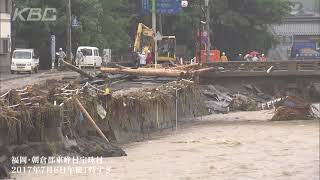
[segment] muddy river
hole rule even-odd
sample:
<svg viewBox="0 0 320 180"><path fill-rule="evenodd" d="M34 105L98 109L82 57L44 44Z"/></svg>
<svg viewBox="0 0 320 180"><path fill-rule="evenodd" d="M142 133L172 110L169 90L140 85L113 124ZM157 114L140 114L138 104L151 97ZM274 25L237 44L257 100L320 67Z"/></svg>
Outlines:
<svg viewBox="0 0 320 180"><path fill-rule="evenodd" d="M82 167L93 166L106 168L98 173L82 173L74 171L70 173L38 173L30 172L14 174L15 179L38 180L53 180L57 179L62 180L110 180L115 179L132 180L136 179L143 180L191 180L195 179L222 180L269 180L319 180L319 121L316 120L306 121L274 122L264 121L270 118L270 112L262 111L261 112L235 113L224 115L216 115L198 119L198 121L190 123L180 123L178 131L171 129L156 135L146 141L133 143L125 145L121 145L127 153L128 157L112 158L103 159L99 164L84 164L78 165ZM67 166L75 169L77 165L62 164L61 166Z"/></svg>

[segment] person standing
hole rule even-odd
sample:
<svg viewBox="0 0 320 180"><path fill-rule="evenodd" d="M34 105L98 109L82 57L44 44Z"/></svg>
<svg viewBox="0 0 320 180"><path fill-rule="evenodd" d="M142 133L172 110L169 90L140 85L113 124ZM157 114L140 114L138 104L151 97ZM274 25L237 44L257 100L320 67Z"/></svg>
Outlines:
<svg viewBox="0 0 320 180"><path fill-rule="evenodd" d="M62 70L62 65L61 61L64 61L66 57L66 53L64 52L62 48L59 48L59 52L57 52L58 60L58 69Z"/></svg>
<svg viewBox="0 0 320 180"><path fill-rule="evenodd" d="M150 50L149 49L147 55L146 60L146 64L152 64L153 63L153 59L152 54Z"/></svg>
<svg viewBox="0 0 320 180"><path fill-rule="evenodd" d="M265 62L267 61L267 59L264 54L262 54L260 60L260 61Z"/></svg>
<svg viewBox="0 0 320 180"><path fill-rule="evenodd" d="M75 65L78 66L80 66L78 65L84 61L84 57L83 53L79 50L78 52L77 50L76 59Z"/></svg>
<svg viewBox="0 0 320 180"><path fill-rule="evenodd" d="M251 58L250 54L246 54L244 57L244 60L247 61L251 61L252 56Z"/></svg>
<svg viewBox="0 0 320 180"><path fill-rule="evenodd" d="M221 61L222 62L228 62L228 57L227 57L225 52L223 52L221 58L220 57Z"/></svg>
<svg viewBox="0 0 320 180"><path fill-rule="evenodd" d="M138 67L146 65L146 56L145 52L140 53L138 54L139 58L139 66Z"/></svg>
<svg viewBox="0 0 320 180"><path fill-rule="evenodd" d="M258 59L257 55L253 55L255 56L252 58L252 62L253 60L254 62L259 61L259 57Z"/></svg>

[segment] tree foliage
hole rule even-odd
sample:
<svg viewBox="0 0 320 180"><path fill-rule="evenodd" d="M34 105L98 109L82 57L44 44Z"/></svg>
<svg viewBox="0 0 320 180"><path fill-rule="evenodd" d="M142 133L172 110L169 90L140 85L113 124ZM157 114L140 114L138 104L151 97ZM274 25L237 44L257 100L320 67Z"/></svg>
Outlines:
<svg viewBox="0 0 320 180"><path fill-rule="evenodd" d="M212 29L211 36L213 47L228 52L228 54L234 54L250 50L266 51L271 46L274 41L272 35L268 32L267 27L270 24L279 23L284 16L288 13L289 7L289 2L285 0L210 0L211 14L211 20L210 25ZM133 42L137 23L142 22L150 26L151 24L151 16L139 16L140 0L72 0L72 15L81 23L80 27L72 29L72 38L73 52L77 46L84 45L98 46L100 49L109 48L116 50L127 50ZM50 35L56 35L57 43L57 48L61 47L65 49L66 45L66 1L56 0L14 0L14 7L19 9L27 7L46 8L46 7L57 8L57 20L53 22L35 22L15 21L14 26L16 36L15 40L23 40L27 42L27 46L40 50L44 56L49 59L50 39ZM163 35L176 35L178 44L187 45L191 53L195 48L195 43L197 40L197 34L200 24L200 17L203 13L199 6L202 0L189 0L190 7L186 8L178 15L163 15Z"/></svg>
<svg viewBox="0 0 320 180"><path fill-rule="evenodd" d="M78 46L83 45L97 46L101 49L105 48L120 49L128 49L130 45L130 38L128 32L130 29L130 24L132 17L136 16L137 11L134 3L130 4L131 0L72 0L72 16L80 22L81 26L76 28L72 28L72 37L73 53ZM66 22L66 1L56 0L14 0L14 7L19 9L28 8L39 8L43 9L48 7L57 9L57 20L52 22L31 22L18 20L14 22L16 45L17 47L26 46L30 48L38 49L43 57L42 59L50 59L50 36L55 34L57 48L61 47L65 50L66 46L66 31L67 27ZM27 17L29 12L25 12L22 16ZM46 65L51 63L46 62L42 62Z"/></svg>
<svg viewBox="0 0 320 180"><path fill-rule="evenodd" d="M215 0L210 0L210 11L211 17L210 26L212 31L210 35L211 39L211 43L213 47L226 52L230 55L234 55L239 53L243 53L252 50L257 50L265 53L276 41L270 31L269 33L268 26L271 24L275 24L280 23L283 18L289 13L290 7L289 1L285 0ZM189 43L187 42L196 42L197 38L196 33L198 32L200 24L200 16L204 16L204 9L200 9L203 5L202 1L194 0L189 0L189 5L180 16L176 17L168 16L166 19L165 28L168 28L165 33L174 33L177 37L179 42L189 44L188 48L195 48L195 44ZM201 19L205 22L205 17Z"/></svg>

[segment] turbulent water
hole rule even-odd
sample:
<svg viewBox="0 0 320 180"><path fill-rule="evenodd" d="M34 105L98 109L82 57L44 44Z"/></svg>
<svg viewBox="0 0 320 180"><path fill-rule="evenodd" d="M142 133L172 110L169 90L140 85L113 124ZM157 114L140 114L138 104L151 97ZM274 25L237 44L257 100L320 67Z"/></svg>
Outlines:
<svg viewBox="0 0 320 180"><path fill-rule="evenodd" d="M48 180L59 179L63 180L112 179L117 179L132 180L137 179L174 180L178 179L185 180L197 179L232 180L255 180L259 179L286 180L290 179L295 180L319 180L319 121L296 121L280 122L258 121L242 121L240 120L261 119L265 119L271 115L264 112L256 112L252 113L244 113L220 115L204 118L198 122L180 127L177 132L168 131L165 135L158 136L147 141L124 145L128 157L112 158L103 159L103 162L94 166L102 166L108 168L104 174L64 174L66 175L46 173L44 174L27 173L15 175L16 179L44 179ZM87 163L81 166L88 166Z"/></svg>

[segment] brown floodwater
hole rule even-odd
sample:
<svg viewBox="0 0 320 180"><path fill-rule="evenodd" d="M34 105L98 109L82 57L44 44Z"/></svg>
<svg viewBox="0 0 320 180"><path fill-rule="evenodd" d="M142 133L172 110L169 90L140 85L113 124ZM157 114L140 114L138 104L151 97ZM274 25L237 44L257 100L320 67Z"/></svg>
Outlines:
<svg viewBox="0 0 320 180"><path fill-rule="evenodd" d="M62 180L110 180L114 179L127 180L172 180L190 180L197 179L220 180L313 180L319 180L319 120L303 121L296 121L276 122L264 121L271 117L271 113L267 111L261 111L255 112L232 113L224 115L214 115L202 118L196 122L180 124L178 131L168 130L160 134L156 134L148 140L125 145L121 145L127 153L128 157L112 158L105 158L102 163L93 165L87 164L80 165L81 167L90 166L102 167L107 168L105 172L96 174L84 173L61 174L61 173L32 173L14 174L15 179L38 180L53 180L57 179ZM68 165L64 164L63 166L76 167L76 165ZM258 121L246 121L248 120L260 120ZM56 164L53 166L60 166Z"/></svg>

